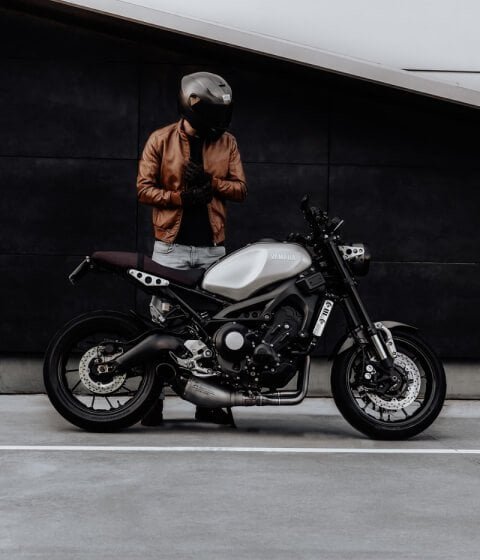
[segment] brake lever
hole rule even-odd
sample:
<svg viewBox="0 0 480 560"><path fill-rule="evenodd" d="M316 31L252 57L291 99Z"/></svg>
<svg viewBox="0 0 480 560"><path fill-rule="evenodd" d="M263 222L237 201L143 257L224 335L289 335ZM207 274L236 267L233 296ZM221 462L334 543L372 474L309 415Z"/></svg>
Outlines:
<svg viewBox="0 0 480 560"><path fill-rule="evenodd" d="M343 225L344 221L344 220L338 217L335 217L331 219L330 224L333 229L331 229L331 233L333 233L335 232Z"/></svg>

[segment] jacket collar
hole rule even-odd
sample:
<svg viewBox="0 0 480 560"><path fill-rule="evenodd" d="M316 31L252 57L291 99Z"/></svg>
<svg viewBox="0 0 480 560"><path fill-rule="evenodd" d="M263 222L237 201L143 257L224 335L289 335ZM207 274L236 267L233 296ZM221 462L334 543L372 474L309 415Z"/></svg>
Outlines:
<svg viewBox="0 0 480 560"><path fill-rule="evenodd" d="M176 129L182 141L188 143L188 136L184 129L183 122L183 118L181 118L177 123Z"/></svg>

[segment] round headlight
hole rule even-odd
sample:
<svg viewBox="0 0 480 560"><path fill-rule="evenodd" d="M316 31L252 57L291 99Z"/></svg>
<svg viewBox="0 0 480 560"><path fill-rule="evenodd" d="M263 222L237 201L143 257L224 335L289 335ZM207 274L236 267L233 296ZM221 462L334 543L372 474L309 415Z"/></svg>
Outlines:
<svg viewBox="0 0 480 560"><path fill-rule="evenodd" d="M364 249L363 254L356 256L352 259L347 262L350 267L352 272L355 276L364 276L368 274L370 263L371 257L370 252L367 246L363 244L356 244Z"/></svg>
<svg viewBox="0 0 480 560"><path fill-rule="evenodd" d="M371 258L369 250L367 246L361 243L353 243L355 244L344 245L339 247L341 253L351 272L355 276L365 276L368 272Z"/></svg>

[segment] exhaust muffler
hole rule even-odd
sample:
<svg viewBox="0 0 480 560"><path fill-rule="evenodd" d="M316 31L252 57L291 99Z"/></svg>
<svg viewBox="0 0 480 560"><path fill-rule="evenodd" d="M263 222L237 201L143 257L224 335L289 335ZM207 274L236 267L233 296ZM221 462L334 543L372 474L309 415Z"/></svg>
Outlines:
<svg viewBox="0 0 480 560"><path fill-rule="evenodd" d="M302 371L299 372L297 391L280 391L251 396L247 396L237 391L228 388L208 379L191 376L181 388L172 386L179 396L188 401L200 406L209 408L241 406L263 406L267 405L280 406L296 405L303 401L307 393L308 389L310 366L310 357L306 357Z"/></svg>
<svg viewBox="0 0 480 560"><path fill-rule="evenodd" d="M241 406L252 406L256 405L256 399L253 397L248 397L238 392L219 385L209 380L192 376L188 380L183 390L180 394L182 398L199 406L210 408Z"/></svg>

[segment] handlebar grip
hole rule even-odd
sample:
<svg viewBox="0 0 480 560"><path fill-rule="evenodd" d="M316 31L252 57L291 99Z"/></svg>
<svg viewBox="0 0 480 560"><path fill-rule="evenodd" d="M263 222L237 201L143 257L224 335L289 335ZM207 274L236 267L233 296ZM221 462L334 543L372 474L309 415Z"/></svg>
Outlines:
<svg viewBox="0 0 480 560"><path fill-rule="evenodd" d="M301 201L300 206L301 211L304 212L309 208L309 195L307 194L305 195L304 195Z"/></svg>

